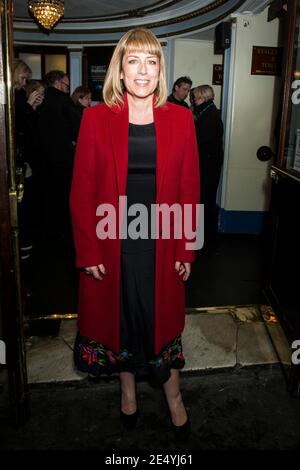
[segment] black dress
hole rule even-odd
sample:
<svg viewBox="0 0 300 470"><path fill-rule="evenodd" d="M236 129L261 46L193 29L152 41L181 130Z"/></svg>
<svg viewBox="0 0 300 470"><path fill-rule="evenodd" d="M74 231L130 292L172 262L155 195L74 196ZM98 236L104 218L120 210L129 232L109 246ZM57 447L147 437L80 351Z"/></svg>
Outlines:
<svg viewBox="0 0 300 470"><path fill-rule="evenodd" d="M75 343L75 363L79 369L97 375L104 373L108 373L124 371L135 373L138 378L149 378L153 383L162 384L170 377L170 368L181 369L184 365L184 360L180 336L176 338L165 346L157 357L154 352L154 299L155 277L155 239L151 237L151 205L156 203L156 139L154 123L145 125L129 124L128 174L127 179L127 207L128 213L127 222L123 227L123 238L121 242L121 339L121 348L120 352L114 352L105 347L78 334ZM129 209L134 204L142 204L134 214L130 215ZM141 219L141 213L145 216L148 223L137 224ZM131 230L134 226L134 232L140 237L133 240ZM143 206L148 210L144 212Z"/></svg>

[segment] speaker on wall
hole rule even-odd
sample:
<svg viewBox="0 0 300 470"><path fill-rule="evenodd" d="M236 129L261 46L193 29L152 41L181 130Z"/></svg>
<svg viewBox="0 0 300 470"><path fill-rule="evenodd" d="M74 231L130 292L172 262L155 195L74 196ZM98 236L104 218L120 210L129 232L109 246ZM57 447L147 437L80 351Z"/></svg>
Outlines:
<svg viewBox="0 0 300 470"><path fill-rule="evenodd" d="M287 10L287 1L285 0L274 0L270 3L268 11L268 16L267 21L269 22L276 18L279 18L285 14L286 14Z"/></svg>
<svg viewBox="0 0 300 470"><path fill-rule="evenodd" d="M231 44L231 23L229 22L220 22L215 28L215 45L217 50L223 50L229 48Z"/></svg>

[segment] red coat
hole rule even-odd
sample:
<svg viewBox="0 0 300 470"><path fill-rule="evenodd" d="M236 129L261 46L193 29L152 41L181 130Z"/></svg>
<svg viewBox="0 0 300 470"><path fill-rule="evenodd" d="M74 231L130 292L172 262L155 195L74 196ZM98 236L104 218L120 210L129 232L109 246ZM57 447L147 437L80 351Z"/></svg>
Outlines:
<svg viewBox="0 0 300 470"><path fill-rule="evenodd" d="M126 189L128 158L128 106L126 101L123 108L109 108L104 104L93 106L85 111L80 130L75 159L71 196L71 209L78 268L104 264L107 273L102 281L98 281L82 272L80 276L79 305L79 330L82 335L102 343L117 353L120 349L120 239L99 240L96 233L96 226L100 219L96 214L96 207L102 203L110 203L118 210L119 195L126 195ZM157 159L157 204L189 203L195 206L199 201L199 163L194 123L191 112L183 107L169 103L161 107L153 109L156 132ZM174 269L175 261L193 261L194 253L185 249L185 240L172 240L156 239L155 301L154 323L155 353L159 353L162 347L181 333L184 327L185 312L184 283Z"/></svg>

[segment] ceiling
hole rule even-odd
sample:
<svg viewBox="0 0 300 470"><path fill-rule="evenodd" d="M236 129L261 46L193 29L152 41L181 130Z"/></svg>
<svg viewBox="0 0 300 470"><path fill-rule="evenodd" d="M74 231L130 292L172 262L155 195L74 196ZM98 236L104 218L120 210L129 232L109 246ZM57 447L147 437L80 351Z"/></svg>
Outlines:
<svg viewBox="0 0 300 470"><path fill-rule="evenodd" d="M107 2L100 0L87 0L83 1L73 0L65 0L65 14L64 16L66 20L75 19L93 18L116 17L126 15L142 14L141 12L146 15L158 11L170 11L178 6L179 3L181 7L196 2L189 0L181 0L177 1L163 0L111 0ZM30 16L28 12L27 1L25 0L14 0L15 17L29 18ZM208 4L213 2L209 0L202 1L203 5Z"/></svg>
<svg viewBox="0 0 300 470"><path fill-rule="evenodd" d="M205 32L209 36L216 24L227 19L234 12L253 14L258 13L266 7L270 0L111 0L107 1L99 0L65 0L65 14L63 18L56 26L50 35L41 31L28 12L28 0L14 0L14 37L16 42L29 43L33 44L38 43L75 44L116 43L124 31L133 27L142 26L151 28L156 35L161 38L169 38L183 36L190 34L199 36Z"/></svg>
<svg viewBox="0 0 300 470"><path fill-rule="evenodd" d="M158 12L171 12L182 8L186 10L195 8L204 7L217 3L222 3L209 0L203 0L199 2L188 0L111 0L107 2L99 0L87 0L83 1L73 0L65 0L65 20L91 19L102 18L104 19L116 17L115 18L125 15L129 16L140 15L146 16ZM25 0L14 0L14 16L18 18L29 19L30 15L28 12L28 2ZM249 4L246 11L254 11L258 9L266 3L265 1L254 0L249 2L243 2Z"/></svg>

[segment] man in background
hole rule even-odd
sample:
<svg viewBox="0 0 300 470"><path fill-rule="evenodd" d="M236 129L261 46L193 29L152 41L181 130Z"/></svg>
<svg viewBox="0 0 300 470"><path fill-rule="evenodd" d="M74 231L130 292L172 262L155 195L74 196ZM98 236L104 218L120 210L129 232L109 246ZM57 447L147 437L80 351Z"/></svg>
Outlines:
<svg viewBox="0 0 300 470"><path fill-rule="evenodd" d="M183 106L189 109L189 107L185 100L189 94L190 90L192 86L192 81L190 77L184 76L183 77L179 77L173 84L172 93L168 96L167 100L170 102Z"/></svg>
<svg viewBox="0 0 300 470"><path fill-rule="evenodd" d="M47 86L44 101L41 109L38 126L41 144L41 162L43 186L42 235L44 239L51 240L58 240L70 234L69 195L73 168L74 150L74 135L75 129L72 110L73 104L69 94L69 78L65 72L58 70L54 70L47 73L44 79Z"/></svg>

